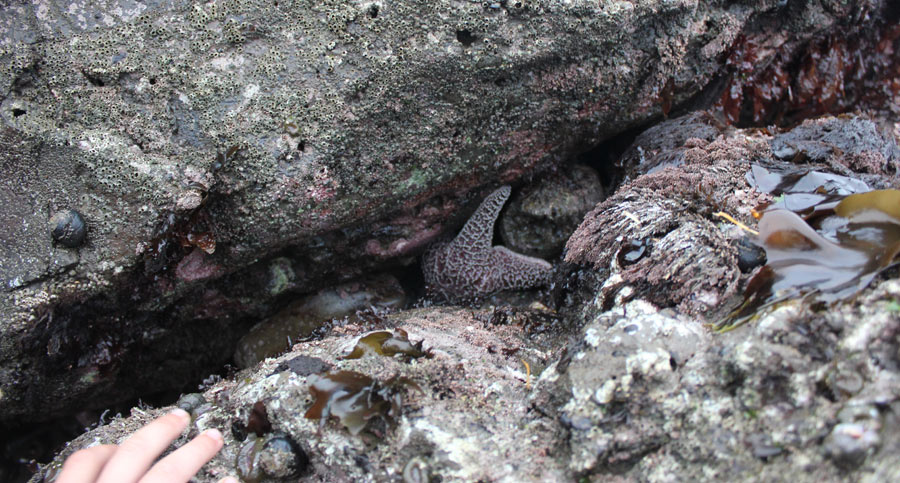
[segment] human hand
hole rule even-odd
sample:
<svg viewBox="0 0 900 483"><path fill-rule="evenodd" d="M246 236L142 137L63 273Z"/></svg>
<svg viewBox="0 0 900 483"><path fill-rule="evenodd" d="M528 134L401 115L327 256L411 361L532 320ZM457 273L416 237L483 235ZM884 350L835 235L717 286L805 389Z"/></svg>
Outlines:
<svg viewBox="0 0 900 483"><path fill-rule="evenodd" d="M224 443L221 433L215 429L206 430L189 442L154 464L157 458L182 432L190 422L190 415L180 408L156 419L131 435L120 445L102 445L80 450L67 457L56 483L118 483L129 482L152 483L186 482L221 449ZM219 483L237 482L233 478L227 477Z"/></svg>

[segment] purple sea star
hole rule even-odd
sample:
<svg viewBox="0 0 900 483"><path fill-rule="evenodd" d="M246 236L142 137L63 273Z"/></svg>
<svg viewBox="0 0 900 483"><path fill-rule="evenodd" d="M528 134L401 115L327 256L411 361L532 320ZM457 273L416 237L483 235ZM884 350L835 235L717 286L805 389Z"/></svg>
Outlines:
<svg viewBox="0 0 900 483"><path fill-rule="evenodd" d="M545 260L516 253L503 246L492 246L494 224L511 191L510 186L502 186L484 200L453 241L437 244L426 253L423 259L424 278L429 289L448 298L475 298L503 290L528 288L548 284L553 266Z"/></svg>

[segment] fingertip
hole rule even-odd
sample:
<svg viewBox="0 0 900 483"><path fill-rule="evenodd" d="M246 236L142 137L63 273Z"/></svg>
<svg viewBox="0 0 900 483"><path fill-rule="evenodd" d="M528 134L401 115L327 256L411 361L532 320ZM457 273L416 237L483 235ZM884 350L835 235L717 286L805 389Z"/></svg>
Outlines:
<svg viewBox="0 0 900 483"><path fill-rule="evenodd" d="M224 444L224 438L222 434L219 430L215 428L210 428L212 429L205 430L202 434L211 439L215 442L217 448L221 448Z"/></svg>
<svg viewBox="0 0 900 483"><path fill-rule="evenodd" d="M237 479L232 476L228 476L226 477L221 479L218 483L240 483Z"/></svg>
<svg viewBox="0 0 900 483"><path fill-rule="evenodd" d="M186 424L190 422L190 414L182 408L177 408L172 410L169 414L174 416L181 420Z"/></svg>
<svg viewBox="0 0 900 483"><path fill-rule="evenodd" d="M190 415L182 409L176 409L164 415L155 419L128 437L118 448L101 473L98 481L105 483L116 483L131 479L131 475L140 475L146 472L161 453L175 440L182 434L190 422ZM128 476L123 480L123 475Z"/></svg>
<svg viewBox="0 0 900 483"><path fill-rule="evenodd" d="M193 439L159 461L147 473L140 481L147 483L166 483L174 481L188 481L200 468L214 457L224 445L224 439L222 434L219 430L212 428L204 431Z"/></svg>
<svg viewBox="0 0 900 483"><path fill-rule="evenodd" d="M117 449L116 445L99 445L93 447L81 449L68 457L64 462L56 481L59 483L65 483L83 481L93 481L100 473L106 463Z"/></svg>

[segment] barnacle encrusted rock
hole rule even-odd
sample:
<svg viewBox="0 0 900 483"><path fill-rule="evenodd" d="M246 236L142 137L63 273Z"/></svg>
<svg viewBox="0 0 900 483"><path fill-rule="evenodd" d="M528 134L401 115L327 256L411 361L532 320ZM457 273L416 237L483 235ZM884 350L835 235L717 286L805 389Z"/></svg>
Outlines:
<svg viewBox="0 0 900 483"><path fill-rule="evenodd" d="M445 481L575 481L580 479L624 481L794 481L800 483L843 481L897 481L900 476L900 380L898 369L900 321L896 314L900 282L890 279L870 288L856 301L826 312L787 304L757 323L725 334L713 334L691 317L636 300L597 315L578 331L565 351L541 349L562 342L543 331L528 333L526 323L487 325L497 310L432 307L390 314L383 322L405 330L435 353L433 357L410 361L371 354L355 360L340 357L369 328L356 324L344 325L324 339L299 343L287 354L267 360L229 380L218 381L204 390L190 430L174 444L179 447L200 431L247 423L256 406L265 408L272 435L283 434L300 444L311 465L301 481L392 481L410 461L423 462L434 479ZM422 389L404 391L400 417L393 426L376 417L355 437L336 418L321 422L303 417L314 402L306 395L315 373L329 368L359 372L375 379L406 378ZM52 465L45 465L32 481L41 482L73 452L93 445L118 443L168 408L141 408L82 434L63 448ZM241 471L241 450L257 436L224 430L225 446L195 477L198 482L215 482ZM602 301L590 296L579 303L592 306Z"/></svg>
<svg viewBox="0 0 900 483"><path fill-rule="evenodd" d="M599 272L606 281L599 292L607 307L620 295L620 301L640 295L661 306L675 306L685 313L698 314L713 311L737 291L740 273L737 261L737 239L743 234L736 228L713 215L723 212L752 224L751 209L773 197L752 187L746 177L752 163L774 166L780 163L771 146L783 148L789 140L816 139L805 143L828 151L828 156L818 154L816 159L829 163L818 168L847 171L853 159L876 158L893 173L896 163L886 163L887 155L897 150L893 139L874 135L871 122L861 118L823 118L774 137L751 130L725 130L710 141L713 132L706 129L709 116L698 113L663 123L674 129L664 141L641 135L629 153L643 152L648 156L642 164L630 159L632 181L622 185L615 194L596 206L569 239L565 258L567 262L590 267ZM875 188L897 183L891 177L868 174L852 174ZM836 138L835 131L869 134L844 135L840 149L827 141ZM687 133L697 133L705 138L687 137ZM810 133L818 127L818 138Z"/></svg>
<svg viewBox="0 0 900 483"><path fill-rule="evenodd" d="M0 425L26 418L47 418L185 384L224 363L242 329L274 310L286 292L305 293L420 254L475 187L512 182L559 163L588 146L661 117L664 103L675 113L702 92L711 93L732 67L722 65L741 38L766 44L751 66L799 53L808 40L839 32L864 32L884 17L885 0L857 2L698 2L689 0L457 2L300 0L271 2L228 0L158 2L51 0L36 2L0 2L0 181L0 252ZM74 206L90 221L90 241L75 251L53 246L45 227L52 212ZM214 235L215 253L189 254L206 235ZM270 269L276 259L283 275L276 283Z"/></svg>
<svg viewBox="0 0 900 483"><path fill-rule="evenodd" d="M807 483L852 479L858 481L892 481L900 477L900 417L900 378L896 361L899 325L893 302L900 294L900 282L891 279L873 287L860 299L823 313L798 304L786 304L756 323L725 334L713 334L691 317L659 309L641 299L593 316L559 361L545 370L537 382L532 403L539 413L554 415L568 427L568 470L600 480L617 478L623 481L793 481Z"/></svg>
<svg viewBox="0 0 900 483"><path fill-rule="evenodd" d="M603 272L607 283L602 286L601 297L608 306L618 293L626 297L643 296L662 306L676 306L685 312L696 314L710 311L735 292L740 274L737 264L737 250L725 232L719 229L712 214L716 208L740 217L749 217L749 210L763 199L763 195L752 190L743 177L749 165L746 159L763 159L770 155L765 139L749 139L739 136L721 136L713 142L692 138L679 148L681 164L638 176L592 210L568 241L565 260Z"/></svg>
<svg viewBox="0 0 900 483"><path fill-rule="evenodd" d="M463 298L483 296L503 290L530 288L549 283L552 266L545 260L516 253L503 246L492 246L494 227L498 216L511 191L510 186L503 186L495 191L483 201L453 241L438 244L425 254L422 265L426 283L434 291L449 298Z"/></svg>
<svg viewBox="0 0 900 483"><path fill-rule="evenodd" d="M365 326L351 323L341 327L324 339L299 343L287 354L262 362L234 379L220 381L202 393L209 404L192 422L191 430L174 444L180 447L199 431L209 428L229 428L236 422L246 424L256 405L265 408L272 434L284 434L298 443L309 458L308 474L299 481L393 481L410 460L425 461L434 481L573 481L573 477L559 456L566 454L562 441L566 433L555 420L529 409L528 395L534 388L535 372L547 364L552 353L540 349L554 337L546 333L529 333L523 324L489 325L494 309L463 309L456 307L431 307L386 315L385 323L403 329L434 353L433 357L417 359L413 364L404 359L370 354L358 359L341 358L347 347L368 331ZM394 378L401 383L401 416L391 425L376 414L356 436L335 418L327 418L320 429L320 420L303 417L314 401L307 395L317 376L290 363L300 357L333 365L333 371L353 371L382 382ZM53 465L46 466L33 479L38 482L77 449L100 443L116 443L166 409L144 409L114 420L83 435L63 449ZM195 476L198 482L216 482L228 475L237 476L245 462L239 457L244 443L256 437L223 430L226 446ZM333 402L344 409L361 404L351 393Z"/></svg>

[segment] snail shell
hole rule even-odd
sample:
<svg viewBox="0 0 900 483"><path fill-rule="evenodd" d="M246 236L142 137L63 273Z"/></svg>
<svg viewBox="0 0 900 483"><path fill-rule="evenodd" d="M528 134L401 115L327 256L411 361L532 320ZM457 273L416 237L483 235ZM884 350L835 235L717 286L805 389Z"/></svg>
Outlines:
<svg viewBox="0 0 900 483"><path fill-rule="evenodd" d="M82 215L77 211L70 209L66 209L56 212L50 219L50 228L52 238L59 244L69 248L75 248L81 246L84 242L87 232L87 225Z"/></svg>

